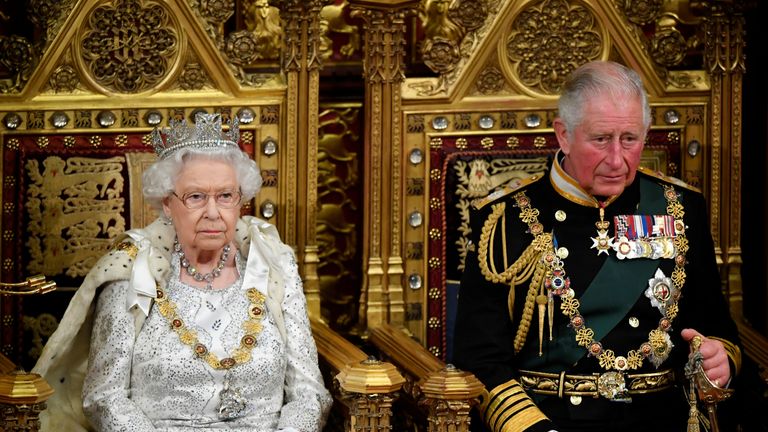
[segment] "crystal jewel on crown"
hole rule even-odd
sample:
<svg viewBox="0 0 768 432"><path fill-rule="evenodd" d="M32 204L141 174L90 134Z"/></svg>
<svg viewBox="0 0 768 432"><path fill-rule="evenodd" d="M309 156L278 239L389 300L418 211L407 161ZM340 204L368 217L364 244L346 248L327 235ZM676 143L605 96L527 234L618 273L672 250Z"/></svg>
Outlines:
<svg viewBox="0 0 768 432"><path fill-rule="evenodd" d="M170 120L169 127L161 128L156 128L151 132L152 143L157 155L163 159L181 148L190 147L201 149L211 149L231 147L238 148L239 134L239 119L235 116L231 117L228 131L222 131L222 119L220 113L209 114L205 113L196 113L194 125L188 124L186 120Z"/></svg>

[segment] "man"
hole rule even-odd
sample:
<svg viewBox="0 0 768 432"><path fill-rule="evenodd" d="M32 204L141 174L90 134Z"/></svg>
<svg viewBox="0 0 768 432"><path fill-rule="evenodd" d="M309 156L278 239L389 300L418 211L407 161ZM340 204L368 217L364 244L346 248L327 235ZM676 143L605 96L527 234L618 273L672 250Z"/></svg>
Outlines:
<svg viewBox="0 0 768 432"><path fill-rule="evenodd" d="M506 190L475 203L472 218L474 252L469 253L460 289L454 344L454 365L474 373L488 389L479 408L482 418L491 431L685 431L690 418L683 370L695 335L701 342L702 366L711 382L726 387L740 365L737 332L722 296L703 195L686 186L638 167L650 122L650 111L641 80L635 72L614 62L591 62L577 69L567 81L559 102L559 116L553 124L560 148L548 173L512 190Z"/></svg>

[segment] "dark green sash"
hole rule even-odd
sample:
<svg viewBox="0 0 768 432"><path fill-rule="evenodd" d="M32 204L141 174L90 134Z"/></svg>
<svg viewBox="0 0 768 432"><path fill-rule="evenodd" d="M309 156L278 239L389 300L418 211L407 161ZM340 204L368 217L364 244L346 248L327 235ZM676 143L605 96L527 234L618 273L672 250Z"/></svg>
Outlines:
<svg viewBox="0 0 768 432"><path fill-rule="evenodd" d="M585 318L586 326L594 330L594 340L599 341L613 329L628 313L648 286L648 281L653 275L659 264L659 260L645 259L631 259L619 260L611 253L596 276L580 298L580 313ZM574 364L586 354L586 349L576 343L573 330L567 327L568 321L558 327L558 337L546 345L546 354L542 357L529 355L522 357L520 367L543 371L558 372ZM636 214L666 214L666 201L661 185L639 176L640 186L640 204Z"/></svg>

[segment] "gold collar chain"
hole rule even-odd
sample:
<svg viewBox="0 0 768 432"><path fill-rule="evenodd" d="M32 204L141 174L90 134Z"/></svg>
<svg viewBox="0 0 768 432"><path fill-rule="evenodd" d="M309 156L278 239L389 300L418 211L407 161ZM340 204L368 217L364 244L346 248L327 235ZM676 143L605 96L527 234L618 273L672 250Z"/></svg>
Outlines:
<svg viewBox="0 0 768 432"><path fill-rule="evenodd" d="M179 314L177 306L167 295L163 289L158 285L156 302L160 313L170 323L172 328L178 335L181 342L191 347L194 353L214 369L229 369L240 364L247 363L251 358L251 352L257 342L257 337L263 327L261 322L264 316L264 308L265 296L255 288L250 288L245 292L250 304L248 314L248 319L243 322L242 327L246 334L241 338L240 345L234 352L231 357L220 359L207 348L204 344L199 341L196 331L188 328Z"/></svg>
<svg viewBox="0 0 768 432"><path fill-rule="evenodd" d="M594 339L594 330L586 326L585 318L579 312L580 303L570 285L570 281L565 272L562 258L557 256L553 243L549 244L541 259L549 269L545 278L549 297L559 294L561 301L560 309L569 320L576 333L575 338L578 344L586 349L589 356L597 357L601 367L607 370L615 369L620 371L640 369L646 357L658 367L669 355L672 345L668 334L673 320L678 314L678 302L686 277L684 266L686 262L685 255L689 247L685 232L685 226L681 223L674 242L678 254L674 257L675 265L671 279L678 295L663 310L663 316L659 321L658 327L650 332L648 341L642 343L637 350L630 350L626 356L616 356L613 350L603 348L602 344ZM538 237L541 231L538 219L538 210L531 207L529 199L522 190L513 196L520 208L520 217L529 227L531 233ZM666 212L677 220L683 221L684 210L673 187L664 184L664 196L667 201Z"/></svg>

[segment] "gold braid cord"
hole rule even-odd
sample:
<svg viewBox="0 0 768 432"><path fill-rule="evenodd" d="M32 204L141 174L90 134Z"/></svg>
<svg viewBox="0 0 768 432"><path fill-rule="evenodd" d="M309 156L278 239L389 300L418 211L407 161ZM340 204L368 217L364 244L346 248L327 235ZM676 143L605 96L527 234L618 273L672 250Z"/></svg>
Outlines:
<svg viewBox="0 0 768 432"><path fill-rule="evenodd" d="M495 283L505 283L511 285L508 300L509 317L513 318L515 287L530 278L530 282L520 323L514 339L514 349L518 353L525 342L532 320L536 296L543 282L547 267L541 258L547 249L552 247L552 237L550 233L543 233L543 227L538 221L538 210L530 207L530 201L523 191L514 195L517 206L521 208L520 219L528 224L534 237L533 241L527 246L518 259L501 273L497 272L494 265L493 248L493 237L500 218L504 224L506 204L502 203L494 204L491 213L482 228L478 248L478 259L481 272L487 281Z"/></svg>

